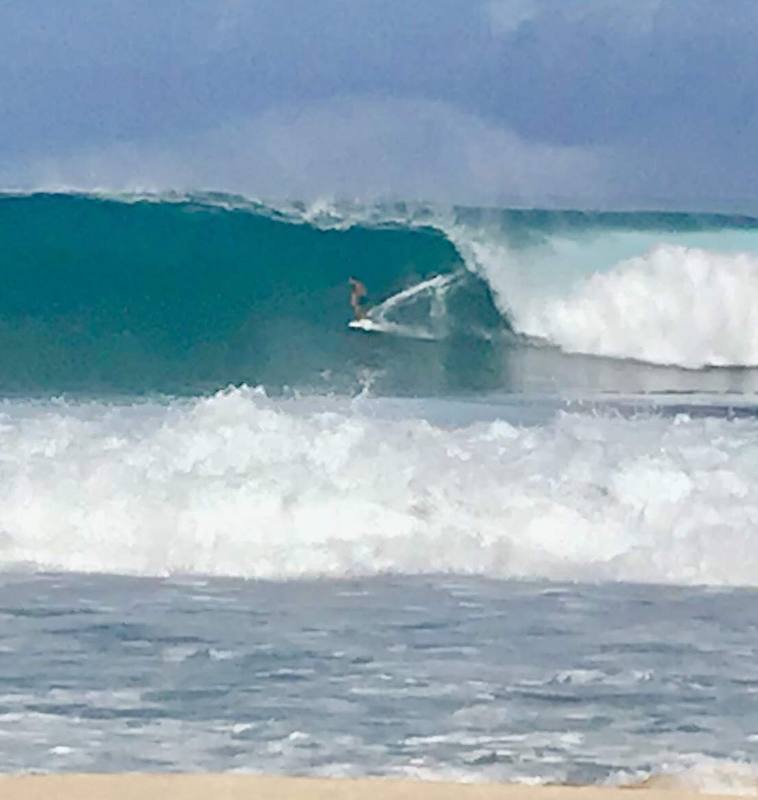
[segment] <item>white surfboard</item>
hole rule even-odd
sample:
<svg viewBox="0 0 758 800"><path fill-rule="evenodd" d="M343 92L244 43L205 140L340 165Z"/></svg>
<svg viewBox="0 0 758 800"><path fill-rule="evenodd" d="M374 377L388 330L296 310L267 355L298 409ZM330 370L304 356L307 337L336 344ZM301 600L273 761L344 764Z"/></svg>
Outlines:
<svg viewBox="0 0 758 800"><path fill-rule="evenodd" d="M417 339L432 341L438 338L429 331L417 326L413 326L390 322L385 320L380 321L371 319L367 317L360 320L353 320L348 323L349 327L355 329L371 333L392 335L406 338Z"/></svg>
<svg viewBox="0 0 758 800"><path fill-rule="evenodd" d="M367 317L363 317L365 318L350 321L347 325L351 328L363 330L369 332L381 332L382 326L378 323Z"/></svg>

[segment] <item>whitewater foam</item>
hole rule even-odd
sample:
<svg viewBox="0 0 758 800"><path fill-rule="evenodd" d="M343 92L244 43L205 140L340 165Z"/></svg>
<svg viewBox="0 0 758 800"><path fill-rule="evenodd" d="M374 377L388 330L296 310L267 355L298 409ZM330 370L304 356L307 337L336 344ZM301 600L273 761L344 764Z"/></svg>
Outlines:
<svg viewBox="0 0 758 800"><path fill-rule="evenodd" d="M126 405L6 402L0 417L0 566L153 575L192 573L270 578L449 572L499 576L648 581L692 584L755 585L758 563L752 544L758 519L758 494L754 479L758 456L758 421L649 416L636 418L560 413L545 425L525 428L500 420L450 428L411 418L381 419L363 404L314 409L307 401L275 402L256 390L234 389L205 399Z"/></svg>
<svg viewBox="0 0 758 800"><path fill-rule="evenodd" d="M758 363L758 242L752 232L739 232L730 238L689 234L689 238L705 240L724 247L724 252L669 243L688 238L676 233L653 232L621 235L617 232L578 240L551 235L532 247L518 250L501 231L458 223L443 226L470 269L489 283L499 308L518 333L559 347L566 352L642 361L653 364L696 369L711 366L753 367ZM733 252L734 245L751 247L753 251Z"/></svg>
<svg viewBox="0 0 758 800"><path fill-rule="evenodd" d="M571 230L572 213L553 212L551 226L541 230L538 219L520 231L509 218L487 210L445 208L419 204L368 207L322 201L310 205L279 211L294 221L298 219L318 227L346 229L354 225L387 225L439 228L455 245L468 269L488 283L504 316L518 333L559 347L566 352L641 361L653 364L697 369L711 366L758 367L758 237L753 226L719 228L713 220L700 223L696 214L680 221L680 228L664 215L657 226L649 227L652 215L640 214L640 229L609 226L603 215L584 214L584 229Z"/></svg>
<svg viewBox="0 0 758 800"><path fill-rule="evenodd" d="M751 254L723 254L675 246L659 246L645 256L621 263L607 274L595 274L584 280L566 297L528 303L513 312L518 329L529 335L545 339L570 352L635 359L651 363L696 368L711 366L758 366L758 257Z"/></svg>
<svg viewBox="0 0 758 800"><path fill-rule="evenodd" d="M639 776L630 780L629 776L623 772L613 776L609 783L633 788L642 787L663 790L673 790L733 796L753 797L758 795L758 767L752 763L723 758L715 758L699 754L689 754L673 757L671 762L661 765L658 771L649 774L643 778Z"/></svg>

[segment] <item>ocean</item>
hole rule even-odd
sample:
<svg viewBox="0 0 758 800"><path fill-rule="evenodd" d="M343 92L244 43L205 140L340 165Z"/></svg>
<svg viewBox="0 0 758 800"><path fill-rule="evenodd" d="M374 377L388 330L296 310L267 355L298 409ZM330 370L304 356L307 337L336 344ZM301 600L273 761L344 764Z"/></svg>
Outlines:
<svg viewBox="0 0 758 800"><path fill-rule="evenodd" d="M669 780L706 790L758 794L758 219L738 215L444 207L412 203L295 203L274 205L223 194L118 196L36 193L0 198L0 771L230 770L305 775L383 775L563 783L628 783ZM367 284L370 330L350 329L349 277Z"/></svg>

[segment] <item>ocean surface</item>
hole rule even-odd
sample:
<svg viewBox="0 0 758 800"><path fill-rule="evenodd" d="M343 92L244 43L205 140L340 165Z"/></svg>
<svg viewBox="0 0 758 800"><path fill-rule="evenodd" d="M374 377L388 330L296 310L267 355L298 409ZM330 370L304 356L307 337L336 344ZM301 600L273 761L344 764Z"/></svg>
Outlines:
<svg viewBox="0 0 758 800"><path fill-rule="evenodd" d="M38 193L0 198L0 771L209 770L585 783L671 781L706 790L758 793L758 219L735 215L444 208L416 203L272 205L229 195L106 196ZM350 276L368 286L370 331L350 328Z"/></svg>

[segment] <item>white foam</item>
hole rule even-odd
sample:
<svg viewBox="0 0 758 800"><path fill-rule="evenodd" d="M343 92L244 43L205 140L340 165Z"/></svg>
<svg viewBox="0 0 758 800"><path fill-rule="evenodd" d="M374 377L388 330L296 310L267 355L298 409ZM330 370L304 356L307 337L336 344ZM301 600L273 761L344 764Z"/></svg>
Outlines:
<svg viewBox="0 0 758 800"><path fill-rule="evenodd" d="M616 774L609 782L615 784L637 786L641 782L646 786L656 789L669 789L707 794L758 797L758 768L755 764L731 759L715 758L701 754L678 755L669 763L662 764L656 771L645 776L638 774L633 776L623 773Z"/></svg>
<svg viewBox="0 0 758 800"><path fill-rule="evenodd" d="M302 219L320 227L346 228L356 224L394 224L438 227L454 243L469 269L487 281L499 306L517 332L555 345L568 352L635 360L694 369L709 366L758 366L758 235L754 229L679 231L588 229L582 233L531 231L531 245L516 247L500 219L481 211L465 221L454 209L412 204L395 209L389 206L358 206L321 202L300 211L290 210L288 219Z"/></svg>
<svg viewBox="0 0 758 800"><path fill-rule="evenodd" d="M278 212L291 221L302 220L319 227L345 229L355 225L396 224L411 227L437 227L456 246L468 269L483 278L491 288L498 306L518 333L556 345L567 352L643 361L648 363L696 369L708 366L758 367L758 234L754 228L714 230L676 231L589 228L583 232L529 230L532 240L529 246L516 246L500 218L484 211L462 216L456 209L424 204L362 205L321 200L303 208L280 208Z"/></svg>
<svg viewBox="0 0 758 800"><path fill-rule="evenodd" d="M470 269L488 281L499 307L520 334L545 341L570 352L694 368L709 366L758 366L758 238L752 230L723 233L597 232L574 238L558 235L545 236L541 244L519 249L513 247L504 233L481 226L441 220L440 225L453 241ZM701 247L684 246L687 241L703 243Z"/></svg>
<svg viewBox="0 0 758 800"><path fill-rule="evenodd" d="M675 246L659 246L644 256L621 263L607 274L595 274L579 283L567 296L527 303L513 312L518 329L528 335L546 339L567 351L640 360L652 363L697 368L708 366L758 366L758 257L751 254L724 254Z"/></svg>
<svg viewBox="0 0 758 800"><path fill-rule="evenodd" d="M345 407L315 412L306 405L277 403L252 390L240 389L199 400L126 406L6 403L0 416L0 566L156 575L191 573L273 578L446 571L481 575L756 585L758 554L753 546L758 520L758 421L650 417L634 420L563 413L541 428L518 428L501 420L448 430L417 419L378 419Z"/></svg>

